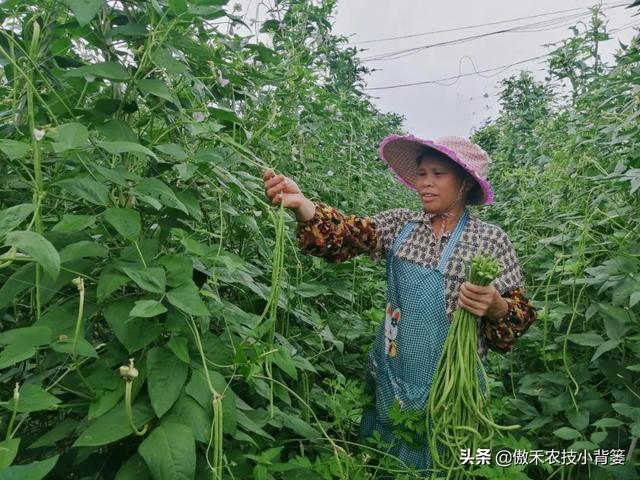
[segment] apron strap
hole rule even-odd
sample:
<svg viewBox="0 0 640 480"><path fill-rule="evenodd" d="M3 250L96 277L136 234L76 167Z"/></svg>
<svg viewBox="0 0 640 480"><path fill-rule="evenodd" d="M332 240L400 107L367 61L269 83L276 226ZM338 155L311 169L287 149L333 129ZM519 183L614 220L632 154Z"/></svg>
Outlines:
<svg viewBox="0 0 640 480"><path fill-rule="evenodd" d="M443 273L450 257L452 254L461 236L468 218L468 211L465 207L463 214L460 218L446 246L444 251L441 256L438 266L438 270Z"/></svg>
<svg viewBox="0 0 640 480"><path fill-rule="evenodd" d="M395 254L405 239L411 232L418 223L410 220L403 228L399 234L395 237L391 251L392 255Z"/></svg>

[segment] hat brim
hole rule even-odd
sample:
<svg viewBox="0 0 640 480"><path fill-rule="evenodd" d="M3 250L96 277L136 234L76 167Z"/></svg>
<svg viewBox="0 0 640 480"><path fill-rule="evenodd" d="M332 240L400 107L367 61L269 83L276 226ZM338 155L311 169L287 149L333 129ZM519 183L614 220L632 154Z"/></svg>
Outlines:
<svg viewBox="0 0 640 480"><path fill-rule="evenodd" d="M445 155L467 172L479 185L483 193L483 199L480 205L488 205L494 203L494 194L488 181L469 168L458 156L456 152L445 146L437 144L433 141L420 139L412 135L403 136L397 135L390 135L381 142L379 152L381 158L394 174L395 178L412 190L416 190L415 183L418 173L417 158L423 152L425 147L435 150Z"/></svg>

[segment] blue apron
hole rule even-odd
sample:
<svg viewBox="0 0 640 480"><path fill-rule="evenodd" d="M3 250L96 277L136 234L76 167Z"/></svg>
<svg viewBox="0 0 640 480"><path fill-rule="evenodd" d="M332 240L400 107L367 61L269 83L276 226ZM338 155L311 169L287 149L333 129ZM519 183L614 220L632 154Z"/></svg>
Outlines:
<svg viewBox="0 0 640 480"><path fill-rule="evenodd" d="M444 272L447 264L461 236L468 217L466 208L445 247L436 270L397 257L394 255L418 222L409 222L403 228L388 251L386 264L388 288L387 303L384 322L379 326L369 359L369 371L375 382L375 408L366 410L363 415L360 428L360 438L368 437L375 431L379 432L381 439L390 446L389 453L426 475L431 467L431 456L427 440L420 446L412 445L394 435L391 421L388 415L389 410L397 399L402 410L418 410L425 412L429 392L448 332L449 324L446 312ZM480 376L481 385L484 391L484 382Z"/></svg>

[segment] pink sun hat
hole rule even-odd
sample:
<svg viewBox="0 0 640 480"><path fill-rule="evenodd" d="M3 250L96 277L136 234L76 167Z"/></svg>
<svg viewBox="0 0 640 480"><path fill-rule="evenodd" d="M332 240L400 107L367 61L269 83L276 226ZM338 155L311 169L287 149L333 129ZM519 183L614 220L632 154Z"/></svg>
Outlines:
<svg viewBox="0 0 640 480"><path fill-rule="evenodd" d="M491 160L486 152L479 146L464 138L452 136L442 137L433 141L421 139L410 134L405 136L391 135L384 138L380 144L379 151L381 159L385 162L392 171L397 179L412 190L416 191L415 182L418 171L417 160L418 156L423 153L426 147L443 153L466 171L477 182L483 193L483 198L476 204L487 205L494 203L494 197L492 189L487 179L488 170Z"/></svg>

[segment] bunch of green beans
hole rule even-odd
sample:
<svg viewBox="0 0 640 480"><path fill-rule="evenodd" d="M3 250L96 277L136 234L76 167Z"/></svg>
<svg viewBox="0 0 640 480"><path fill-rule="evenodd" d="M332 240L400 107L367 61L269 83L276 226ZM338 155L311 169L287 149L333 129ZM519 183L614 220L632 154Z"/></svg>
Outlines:
<svg viewBox="0 0 640 480"><path fill-rule="evenodd" d="M446 479L470 478L470 472L463 470L464 466L459 462L461 450L468 449L474 454L482 441L486 446L498 430L512 430L520 426L503 427L495 423L488 408L488 379L477 351L477 316L459 307L454 315L436 371L428 400L426 420L426 429L433 463L434 479L436 471L446 473ZM471 259L469 282L481 286L486 286L499 275L500 265L494 258L478 254ZM478 370L481 371L487 391L485 398L479 382Z"/></svg>

